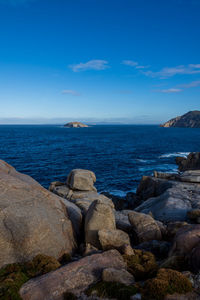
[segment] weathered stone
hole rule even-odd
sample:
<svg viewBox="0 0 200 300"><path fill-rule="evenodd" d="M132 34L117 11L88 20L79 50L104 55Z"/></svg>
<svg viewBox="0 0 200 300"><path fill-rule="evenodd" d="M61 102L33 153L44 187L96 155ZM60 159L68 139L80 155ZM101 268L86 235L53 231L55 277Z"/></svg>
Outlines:
<svg viewBox="0 0 200 300"><path fill-rule="evenodd" d="M80 208L73 203L64 198L60 198L60 199L65 206L66 206L68 215L70 220L71 220L73 228L76 234L77 239L79 237L80 237L82 226L82 214Z"/></svg>
<svg viewBox="0 0 200 300"><path fill-rule="evenodd" d="M132 226L134 234L135 234L136 242L141 243L146 241L155 240L160 240L162 237L160 229L156 221L149 215L147 215L142 213L134 212L134 211L129 213L129 220Z"/></svg>
<svg viewBox="0 0 200 300"><path fill-rule="evenodd" d="M153 194L153 198L150 198L142 203L139 207L136 208L136 211L147 213L152 212L155 219L165 222L178 221L183 221L187 220L187 212L193 208L200 208L200 185L186 182L172 181L151 177L149 179L144 181L145 184L140 183L144 190L140 190L140 195L148 195ZM149 194L148 190L153 188L151 187L154 186L154 192ZM160 194L161 190L163 192Z"/></svg>
<svg viewBox="0 0 200 300"><path fill-rule="evenodd" d="M102 229L108 229L112 230L116 229L115 219L113 211L113 208L108 204L101 200L95 200L90 206L86 214L85 221L85 239L86 243L89 243L94 246L98 248L100 248L101 247L98 236L98 231Z"/></svg>
<svg viewBox="0 0 200 300"><path fill-rule="evenodd" d="M103 229L98 231L98 235L101 247L103 250L116 249L120 250L124 245L130 244L130 242L129 235L126 233L120 230L115 230Z"/></svg>
<svg viewBox="0 0 200 300"><path fill-rule="evenodd" d="M96 177L94 173L92 171L80 169L73 169L68 176L67 180L67 184L72 190L87 191L96 191L96 187L95 189L94 184L96 181Z"/></svg>
<svg viewBox="0 0 200 300"><path fill-rule="evenodd" d="M132 224L131 226L128 216L129 213L133 211L129 210L123 210L121 211L115 211L115 215L116 225L117 229L124 231L128 233L130 233L132 228Z"/></svg>
<svg viewBox="0 0 200 300"><path fill-rule="evenodd" d="M200 225L189 225L191 226L184 227L179 230L175 236L173 246L170 252L170 256L173 255L180 255L178 256L190 255L193 248L195 248L200 242Z"/></svg>
<svg viewBox="0 0 200 300"><path fill-rule="evenodd" d="M106 282L118 282L127 285L127 286L130 285L134 284L135 281L133 275L129 273L129 272L124 269L118 270L120 269L111 268L107 268L103 270L102 276L102 280Z"/></svg>
<svg viewBox="0 0 200 300"><path fill-rule="evenodd" d="M72 253L76 246L71 222L68 217L66 206L62 201L62 199L45 189L29 176L19 173L12 167L0 160L0 253L0 267L7 264L26 261L30 260L38 254L45 254L57 258L61 257L64 253Z"/></svg>
<svg viewBox="0 0 200 300"><path fill-rule="evenodd" d="M125 269L125 264L121 256L117 250L111 250L100 254L96 254L89 256L87 256L79 260L68 264L55 271L49 273L45 275L31 280L24 284L20 290L20 294L23 300L63 300L65 292L70 292L75 294L79 294L88 288L92 284L96 282L101 279L103 269L108 268Z"/></svg>

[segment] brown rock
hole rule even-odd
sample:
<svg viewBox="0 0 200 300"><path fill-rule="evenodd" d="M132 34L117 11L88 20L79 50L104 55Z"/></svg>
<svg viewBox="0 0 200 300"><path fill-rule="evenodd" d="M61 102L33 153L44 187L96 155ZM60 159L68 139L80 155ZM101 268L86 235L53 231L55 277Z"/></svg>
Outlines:
<svg viewBox="0 0 200 300"><path fill-rule="evenodd" d="M113 230L103 229L98 231L98 235L101 246L101 247L103 250L116 249L120 250L124 245L130 245L130 241L129 236L128 234L120 230Z"/></svg>
<svg viewBox="0 0 200 300"><path fill-rule="evenodd" d="M67 184L72 190L87 191L96 191L96 187L95 189L94 184L96 181L96 177L94 173L92 171L80 169L73 169L68 176L67 180Z"/></svg>
<svg viewBox="0 0 200 300"><path fill-rule="evenodd" d="M67 209L61 198L53 194L41 186L29 176L17 172L13 167L0 160L0 253L0 267L7 264L26 261L30 260L38 254L43 254L59 258L65 253L72 253L76 245L71 222L68 217L67 213Z"/></svg>
<svg viewBox="0 0 200 300"><path fill-rule="evenodd" d="M95 200L90 206L87 212L85 219L85 242L90 244L98 248L101 248L101 245L99 241L98 232L99 230L104 229L112 230L116 229L115 219L113 211L113 208L108 204L101 200Z"/></svg>
<svg viewBox="0 0 200 300"><path fill-rule="evenodd" d="M170 252L170 255L180 255L178 256L186 255L190 254L193 248L195 248L200 242L200 225L189 225L191 226L184 227L179 230L176 235L174 239L174 242L172 248Z"/></svg>
<svg viewBox="0 0 200 300"><path fill-rule="evenodd" d="M160 240L162 237L160 229L156 221L149 215L144 214L133 211L134 212L129 213L129 220L131 224L136 238L136 242L141 243L146 241L155 240Z"/></svg>
<svg viewBox="0 0 200 300"><path fill-rule="evenodd" d="M117 250L111 250L100 254L96 254L89 256L87 256L77 261L70 263L63 267L55 271L49 273L45 275L31 280L24 284L20 290L20 294L23 300L63 300L63 296L65 292L69 292L79 294L88 288L92 284L96 282L101 279L103 269L108 268L125 269L125 264L122 257Z"/></svg>

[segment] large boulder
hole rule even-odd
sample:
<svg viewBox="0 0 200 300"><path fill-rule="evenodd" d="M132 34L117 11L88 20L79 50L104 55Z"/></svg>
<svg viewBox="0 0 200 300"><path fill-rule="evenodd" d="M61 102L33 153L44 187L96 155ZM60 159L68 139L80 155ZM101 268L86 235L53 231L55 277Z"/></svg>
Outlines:
<svg viewBox="0 0 200 300"><path fill-rule="evenodd" d="M61 198L53 194L45 189L38 183L29 176L17 172L14 168L3 161L0 161L0 254L0 267L7 264L26 261L30 260L38 254L45 254L59 259L64 253L71 253L76 248L76 244L73 232L72 224L67 213L67 206L63 203Z"/></svg>
<svg viewBox="0 0 200 300"><path fill-rule="evenodd" d="M113 210L113 206L112 206L108 203L102 200L95 200L90 206L86 214L85 221L85 241L98 248L101 248L100 241L99 243L98 231L102 229L114 230L116 227L115 218Z"/></svg>
<svg viewBox="0 0 200 300"><path fill-rule="evenodd" d="M162 236L160 228L155 220L149 215L133 211L129 213L129 220L132 226L132 227L134 234L136 244L137 243L141 243L146 241L155 240L159 240L163 237Z"/></svg>
<svg viewBox="0 0 200 300"><path fill-rule="evenodd" d="M96 178L95 174L91 171L82 169L75 169L71 171L67 178L67 185L68 185L70 189L74 190L83 191L96 191L96 187L95 189L94 184L96 182Z"/></svg>
<svg viewBox="0 0 200 300"><path fill-rule="evenodd" d="M130 241L129 236L128 234L120 230L115 230L103 229L98 231L98 235L101 246L102 249L104 250L115 249L122 250L123 246L126 245L130 245Z"/></svg>
<svg viewBox="0 0 200 300"><path fill-rule="evenodd" d="M68 264L56 270L45 275L31 280L24 284L20 290L20 294L23 300L60 300L64 299L64 295L67 291L78 295L85 290L92 284L100 280L101 278L103 269L108 268L123 269L127 268L122 257L117 250L111 250L100 254L96 254L89 256L87 256L77 261Z"/></svg>

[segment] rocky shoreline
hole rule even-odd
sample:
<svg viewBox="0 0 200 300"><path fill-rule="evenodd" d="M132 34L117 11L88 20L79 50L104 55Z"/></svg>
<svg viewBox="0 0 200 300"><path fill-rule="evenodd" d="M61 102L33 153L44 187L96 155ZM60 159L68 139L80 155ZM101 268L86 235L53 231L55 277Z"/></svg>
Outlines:
<svg viewBox="0 0 200 300"><path fill-rule="evenodd" d="M92 171L79 169L72 170L68 176L65 182L52 182L48 191L30 177L18 172L4 161L0 161L0 248L1 252L0 261L0 299L47 300L76 299L89 299L176 300L200 299L200 153L191 153L187 159L181 158L175 159L179 166L180 174L173 174L154 172L154 176L144 176L141 181L136 193L128 193L125 199L111 195L107 193L99 194L95 187L96 176Z"/></svg>

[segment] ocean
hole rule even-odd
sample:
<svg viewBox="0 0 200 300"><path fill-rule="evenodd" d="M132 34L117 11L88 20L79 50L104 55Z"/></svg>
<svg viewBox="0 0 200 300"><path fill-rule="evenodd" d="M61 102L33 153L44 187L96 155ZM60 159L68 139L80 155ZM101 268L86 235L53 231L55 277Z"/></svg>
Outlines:
<svg viewBox="0 0 200 300"><path fill-rule="evenodd" d="M135 191L143 175L151 175L154 170L166 172L177 172L177 167L175 161L175 156L186 156L189 152L200 151L200 129L184 128L164 128L153 125L98 125L87 128L66 128L56 125L0 125L0 159L4 160L13 166L19 171L29 175L35 179L42 185L47 188L52 181L65 181L68 174L72 169L77 168L88 169L94 171L97 177L96 186L99 192L105 191L118 195L123 196L130 191Z"/></svg>

